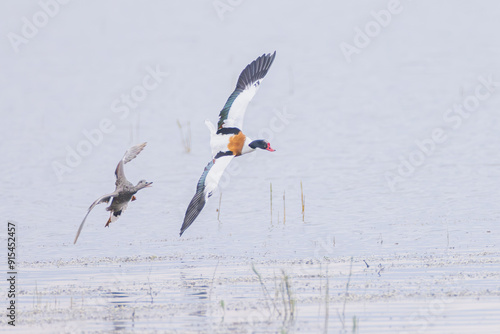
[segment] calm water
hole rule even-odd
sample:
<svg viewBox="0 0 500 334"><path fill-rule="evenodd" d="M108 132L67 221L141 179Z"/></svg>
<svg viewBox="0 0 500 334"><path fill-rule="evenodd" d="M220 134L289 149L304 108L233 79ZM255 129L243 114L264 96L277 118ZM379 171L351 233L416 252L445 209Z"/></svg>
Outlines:
<svg viewBox="0 0 500 334"><path fill-rule="evenodd" d="M6 38L0 46L4 66L0 77L1 183L5 194L0 216L18 223L18 259L24 263L26 296L36 296L34 289L75 284L76 290L58 295L58 304L78 303L77 298L99 299L108 311L113 299L147 305L147 293L136 291L134 284L144 284L144 272L151 271L152 285L167 280L169 288L155 287L165 295L154 297L154 312L188 305L177 319L167 317L172 330L207 330L204 316L193 314L198 306L216 308L218 301L202 299L204 289L186 293L171 287L185 264L182 259L194 259L189 272L192 283L199 269L210 278L218 261L210 258L235 259L235 264L218 263L220 271L237 280L240 265L246 277L254 277L249 263L294 260L355 257L359 261L370 256L389 258L403 254L465 257L485 253L498 258L498 242L500 157L498 153L500 88L491 86L491 94L466 116L447 110L473 96L483 77L500 78L500 47L496 39L495 2L432 4L402 3L403 11L348 63L339 48L341 42L353 43L354 28L373 20L370 11L387 8L387 3L325 4L319 1L308 4L272 3L243 3L220 19L211 3L194 10L193 4L153 2L139 6L132 1L102 4L69 3L16 54ZM268 138L276 152L259 152L235 159L223 180L221 191L213 196L195 223L179 239L178 232L199 176L210 158L209 135L203 120L215 120L243 67L262 53L277 50L277 58L247 112L243 131L252 138ZM71 243L88 206L100 195L114 191L114 168L128 146L144 141L149 144L136 160L126 166L126 176L134 183L143 178L154 182L154 186L141 191L122 217L108 229L103 228L108 216L104 204L93 209L76 246ZM36 3L2 5L0 29L3 35L20 31L21 18L41 10ZM111 106L123 106L122 94L131 94L153 69L168 72L138 105L115 113ZM111 288L98 289L127 257L140 258L126 267L132 278L123 290ZM86 133L94 133L96 143L86 147L89 153L59 178L53 164L66 165L68 152L86 146ZM437 128L445 142L429 146L427 156L417 143L427 143ZM184 151L177 119L191 135L190 154ZM256 301L260 285L251 285L237 297ZM100 137L94 131L104 119L114 129ZM150 329L160 328L165 318L151 316ZM112 263L100 262L88 272L87 263L108 257L115 259ZM113 330L98 319L88 330ZM418 162L411 172L403 170L411 158ZM151 265L141 260L151 257L167 258ZM442 270L453 278L459 267L447 267ZM392 189L386 175L401 177ZM302 216L301 181L305 198L305 220ZM38 261L48 263L40 272L34 264ZM323 315L309 321L316 324Z"/></svg>

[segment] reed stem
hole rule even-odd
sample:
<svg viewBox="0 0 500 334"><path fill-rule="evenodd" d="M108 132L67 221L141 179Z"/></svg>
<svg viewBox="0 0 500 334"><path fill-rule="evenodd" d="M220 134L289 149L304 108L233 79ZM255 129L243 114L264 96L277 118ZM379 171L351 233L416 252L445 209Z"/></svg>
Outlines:
<svg viewBox="0 0 500 334"><path fill-rule="evenodd" d="M271 222L271 226L272 224L273 209L272 207L272 182L270 182L270 210Z"/></svg>
<svg viewBox="0 0 500 334"><path fill-rule="evenodd" d="M305 199L303 191L303 185L301 180L300 184L301 188L301 195L302 211L302 217L304 223L305 221Z"/></svg>
<svg viewBox="0 0 500 334"><path fill-rule="evenodd" d="M286 222L286 212L285 197L285 192L284 190L283 197L283 205L284 207L283 220L284 218L283 223L284 225Z"/></svg>

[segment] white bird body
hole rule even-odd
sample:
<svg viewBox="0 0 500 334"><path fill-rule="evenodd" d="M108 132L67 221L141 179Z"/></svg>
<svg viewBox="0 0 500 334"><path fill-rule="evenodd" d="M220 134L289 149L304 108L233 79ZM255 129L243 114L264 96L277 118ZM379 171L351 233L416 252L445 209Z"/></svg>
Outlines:
<svg viewBox="0 0 500 334"><path fill-rule="evenodd" d="M205 123L209 129L210 133L210 144L212 156L213 159L217 154L217 153L223 151L227 151L227 145L229 141L230 134L226 135L216 134L216 131L215 126L211 121L207 120L206 119Z"/></svg>
<svg viewBox="0 0 500 334"><path fill-rule="evenodd" d="M226 168L234 157L253 152L258 148L270 151L274 151L266 140L252 140L244 135L241 130L243 125L244 116L248 105L257 92L264 77L267 73L274 60L276 52L272 54L263 55L248 65L240 74L236 88L230 96L220 113L217 128L208 119L205 123L210 131L210 142L212 159L205 168L197 184L196 192L189 205L186 211L183 224L181 228L180 235L192 224L203 208L206 202L216 188Z"/></svg>

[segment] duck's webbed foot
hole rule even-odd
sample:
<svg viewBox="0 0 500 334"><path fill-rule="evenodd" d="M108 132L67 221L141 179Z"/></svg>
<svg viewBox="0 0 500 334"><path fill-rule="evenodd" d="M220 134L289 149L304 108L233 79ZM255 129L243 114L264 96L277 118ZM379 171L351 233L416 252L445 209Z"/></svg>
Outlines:
<svg viewBox="0 0 500 334"><path fill-rule="evenodd" d="M134 194L131 199L131 201L135 201L137 199Z"/></svg>

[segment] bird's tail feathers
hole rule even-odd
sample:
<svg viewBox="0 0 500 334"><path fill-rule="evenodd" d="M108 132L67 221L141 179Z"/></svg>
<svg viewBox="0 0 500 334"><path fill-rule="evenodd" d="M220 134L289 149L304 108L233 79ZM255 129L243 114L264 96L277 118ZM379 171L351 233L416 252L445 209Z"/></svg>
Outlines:
<svg viewBox="0 0 500 334"><path fill-rule="evenodd" d="M216 133L216 129L214 124L209 120L205 120L205 123L209 130L211 134L211 135L215 135Z"/></svg>

